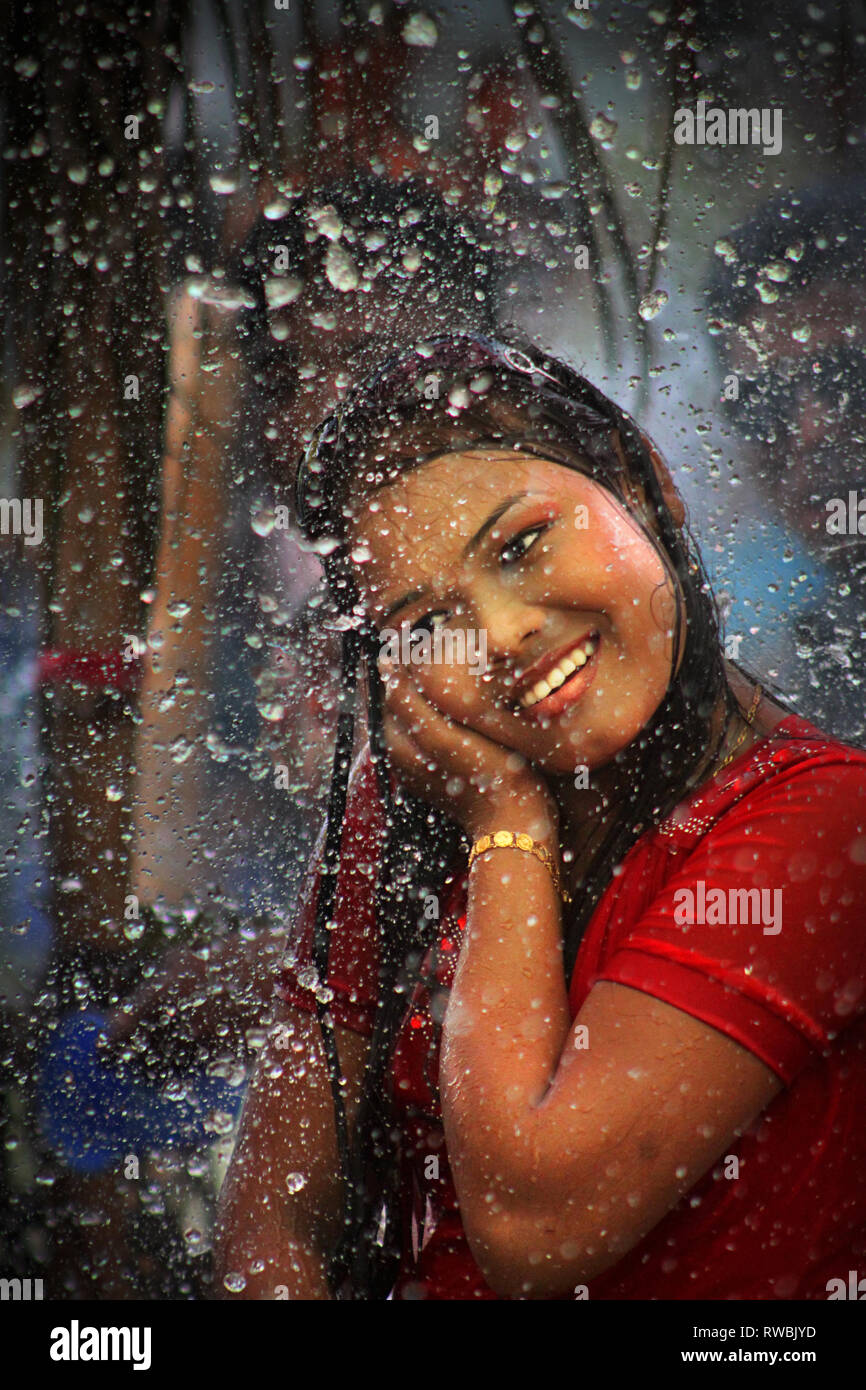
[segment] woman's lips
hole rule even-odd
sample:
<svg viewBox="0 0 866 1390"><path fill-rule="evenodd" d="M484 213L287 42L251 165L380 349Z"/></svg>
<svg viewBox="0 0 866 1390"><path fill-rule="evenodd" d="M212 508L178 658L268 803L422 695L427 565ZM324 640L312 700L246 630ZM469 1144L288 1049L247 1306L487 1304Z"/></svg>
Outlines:
<svg viewBox="0 0 866 1390"><path fill-rule="evenodd" d="M514 711L523 717L536 720L553 718L574 703L581 699L594 680L601 643L598 633L592 633L594 648L584 665L571 674L564 683L529 707L517 704Z"/></svg>

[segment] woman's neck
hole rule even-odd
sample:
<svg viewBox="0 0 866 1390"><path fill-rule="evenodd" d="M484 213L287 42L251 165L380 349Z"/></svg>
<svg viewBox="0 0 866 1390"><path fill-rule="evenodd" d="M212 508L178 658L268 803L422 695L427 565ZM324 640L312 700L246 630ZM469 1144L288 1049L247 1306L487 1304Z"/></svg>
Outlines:
<svg viewBox="0 0 866 1390"><path fill-rule="evenodd" d="M567 776L550 780L560 812L560 841L564 853L573 856L562 865L566 879L579 880L610 825L618 817L623 802L631 796L638 776L637 753L630 755L627 750L621 758L589 773L586 786L576 785L576 779ZM765 699L760 702L750 725L745 723L746 713L751 707L756 687L732 667L727 667L729 687L739 707L739 713L729 714L724 692L720 695L712 716L705 753L695 772L690 791L695 790L716 775L732 752L739 756L774 727L785 714L781 709L774 710Z"/></svg>

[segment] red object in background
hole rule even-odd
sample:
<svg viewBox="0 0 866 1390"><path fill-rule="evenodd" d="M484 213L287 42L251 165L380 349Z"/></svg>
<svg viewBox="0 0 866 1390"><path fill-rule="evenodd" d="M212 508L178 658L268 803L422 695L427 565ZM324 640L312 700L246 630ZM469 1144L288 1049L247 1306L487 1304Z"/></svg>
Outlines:
<svg viewBox="0 0 866 1390"><path fill-rule="evenodd" d="M37 679L39 686L53 686L74 683L92 690L109 690L132 694L137 689L142 676L142 663L139 657L126 658L121 650L104 651L60 648L46 648L38 655Z"/></svg>

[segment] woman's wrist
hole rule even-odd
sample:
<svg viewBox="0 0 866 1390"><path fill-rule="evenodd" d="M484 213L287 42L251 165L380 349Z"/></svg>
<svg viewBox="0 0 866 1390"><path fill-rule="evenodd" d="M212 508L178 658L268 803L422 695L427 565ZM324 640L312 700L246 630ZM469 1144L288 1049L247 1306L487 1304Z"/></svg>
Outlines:
<svg viewBox="0 0 866 1390"><path fill-rule="evenodd" d="M558 856L558 809L551 795L538 788L527 787L507 794L490 794L474 808L464 827L474 843L481 836L500 830L509 830L527 834Z"/></svg>

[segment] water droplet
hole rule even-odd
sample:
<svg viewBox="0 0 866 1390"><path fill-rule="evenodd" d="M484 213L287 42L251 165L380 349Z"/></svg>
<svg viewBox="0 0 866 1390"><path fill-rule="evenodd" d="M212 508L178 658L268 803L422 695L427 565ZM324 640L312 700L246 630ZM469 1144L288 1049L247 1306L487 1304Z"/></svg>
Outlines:
<svg viewBox="0 0 866 1390"><path fill-rule="evenodd" d="M659 314L668 302L669 298L668 294L662 290L657 290L651 292L642 298L639 305L639 314L642 320L651 321Z"/></svg>
<svg viewBox="0 0 866 1390"><path fill-rule="evenodd" d="M359 281L359 275L357 267L354 261L345 249L336 243L332 243L328 250L325 260L325 271L327 278L334 288L342 292L349 292L357 288Z"/></svg>
<svg viewBox="0 0 866 1390"><path fill-rule="evenodd" d="M234 1126L234 1119L231 1113L216 1108L207 1117L204 1122L204 1129L222 1136L230 1134Z"/></svg>
<svg viewBox="0 0 866 1390"><path fill-rule="evenodd" d="M286 708L285 704L277 701L269 701L267 702L257 702L256 708L263 719L268 722L276 723L283 719L286 712Z"/></svg>
<svg viewBox="0 0 866 1390"><path fill-rule="evenodd" d="M195 95L206 95L215 92L215 85L213 81L205 79L203 80L193 80L188 84L188 88L191 93Z"/></svg>
<svg viewBox="0 0 866 1390"><path fill-rule="evenodd" d="M41 385L34 383L25 383L14 388L12 395L13 404L16 409L20 410L25 408L31 404L42 394L43 388Z"/></svg>
<svg viewBox="0 0 866 1390"><path fill-rule="evenodd" d="M169 748L170 753L172 760L175 764L181 764L187 761L195 750L193 744L181 735L176 738L172 743Z"/></svg>
<svg viewBox="0 0 866 1390"><path fill-rule="evenodd" d="M286 1177L286 1188L291 1193L296 1193L302 1190L306 1186L307 1180L306 1175L300 1172L290 1172Z"/></svg>
<svg viewBox="0 0 866 1390"><path fill-rule="evenodd" d="M123 793L122 788L114 784L109 784L105 790L106 799L111 802L118 802L122 799Z"/></svg>
<svg viewBox="0 0 866 1390"><path fill-rule="evenodd" d="M590 123L590 132L593 136L604 144L609 144L613 140L618 128L618 123L604 113L599 112Z"/></svg>
<svg viewBox="0 0 866 1390"><path fill-rule="evenodd" d="M734 264L738 259L738 253L733 243L729 240L725 238L720 238L714 244L714 253L725 261L726 264Z"/></svg>
<svg viewBox="0 0 866 1390"><path fill-rule="evenodd" d="M309 548L312 553L324 556L331 554L338 546L339 542L334 537L326 537L312 543Z"/></svg>
<svg viewBox="0 0 866 1390"><path fill-rule="evenodd" d="M265 294L268 307L273 310L281 308L293 302L301 292L303 285L301 281L295 277L284 276L271 278L265 281Z"/></svg>
<svg viewBox="0 0 866 1390"><path fill-rule="evenodd" d="M210 186L214 193L223 196L231 194L237 190L238 184L236 176L222 173L215 173L210 176L209 181Z"/></svg>
<svg viewBox="0 0 866 1390"><path fill-rule="evenodd" d="M403 28L402 35L404 42L410 46L429 48L435 47L438 41L438 30L432 18L423 12L419 12L410 16Z"/></svg>
<svg viewBox="0 0 866 1390"><path fill-rule="evenodd" d="M223 1281L224 1286L229 1292L236 1293L242 1292L246 1287L246 1279L240 1272L228 1272Z"/></svg>
<svg viewBox="0 0 866 1390"><path fill-rule="evenodd" d="M310 209L309 219L317 233L332 241L339 240L343 230L343 223L332 205Z"/></svg>

